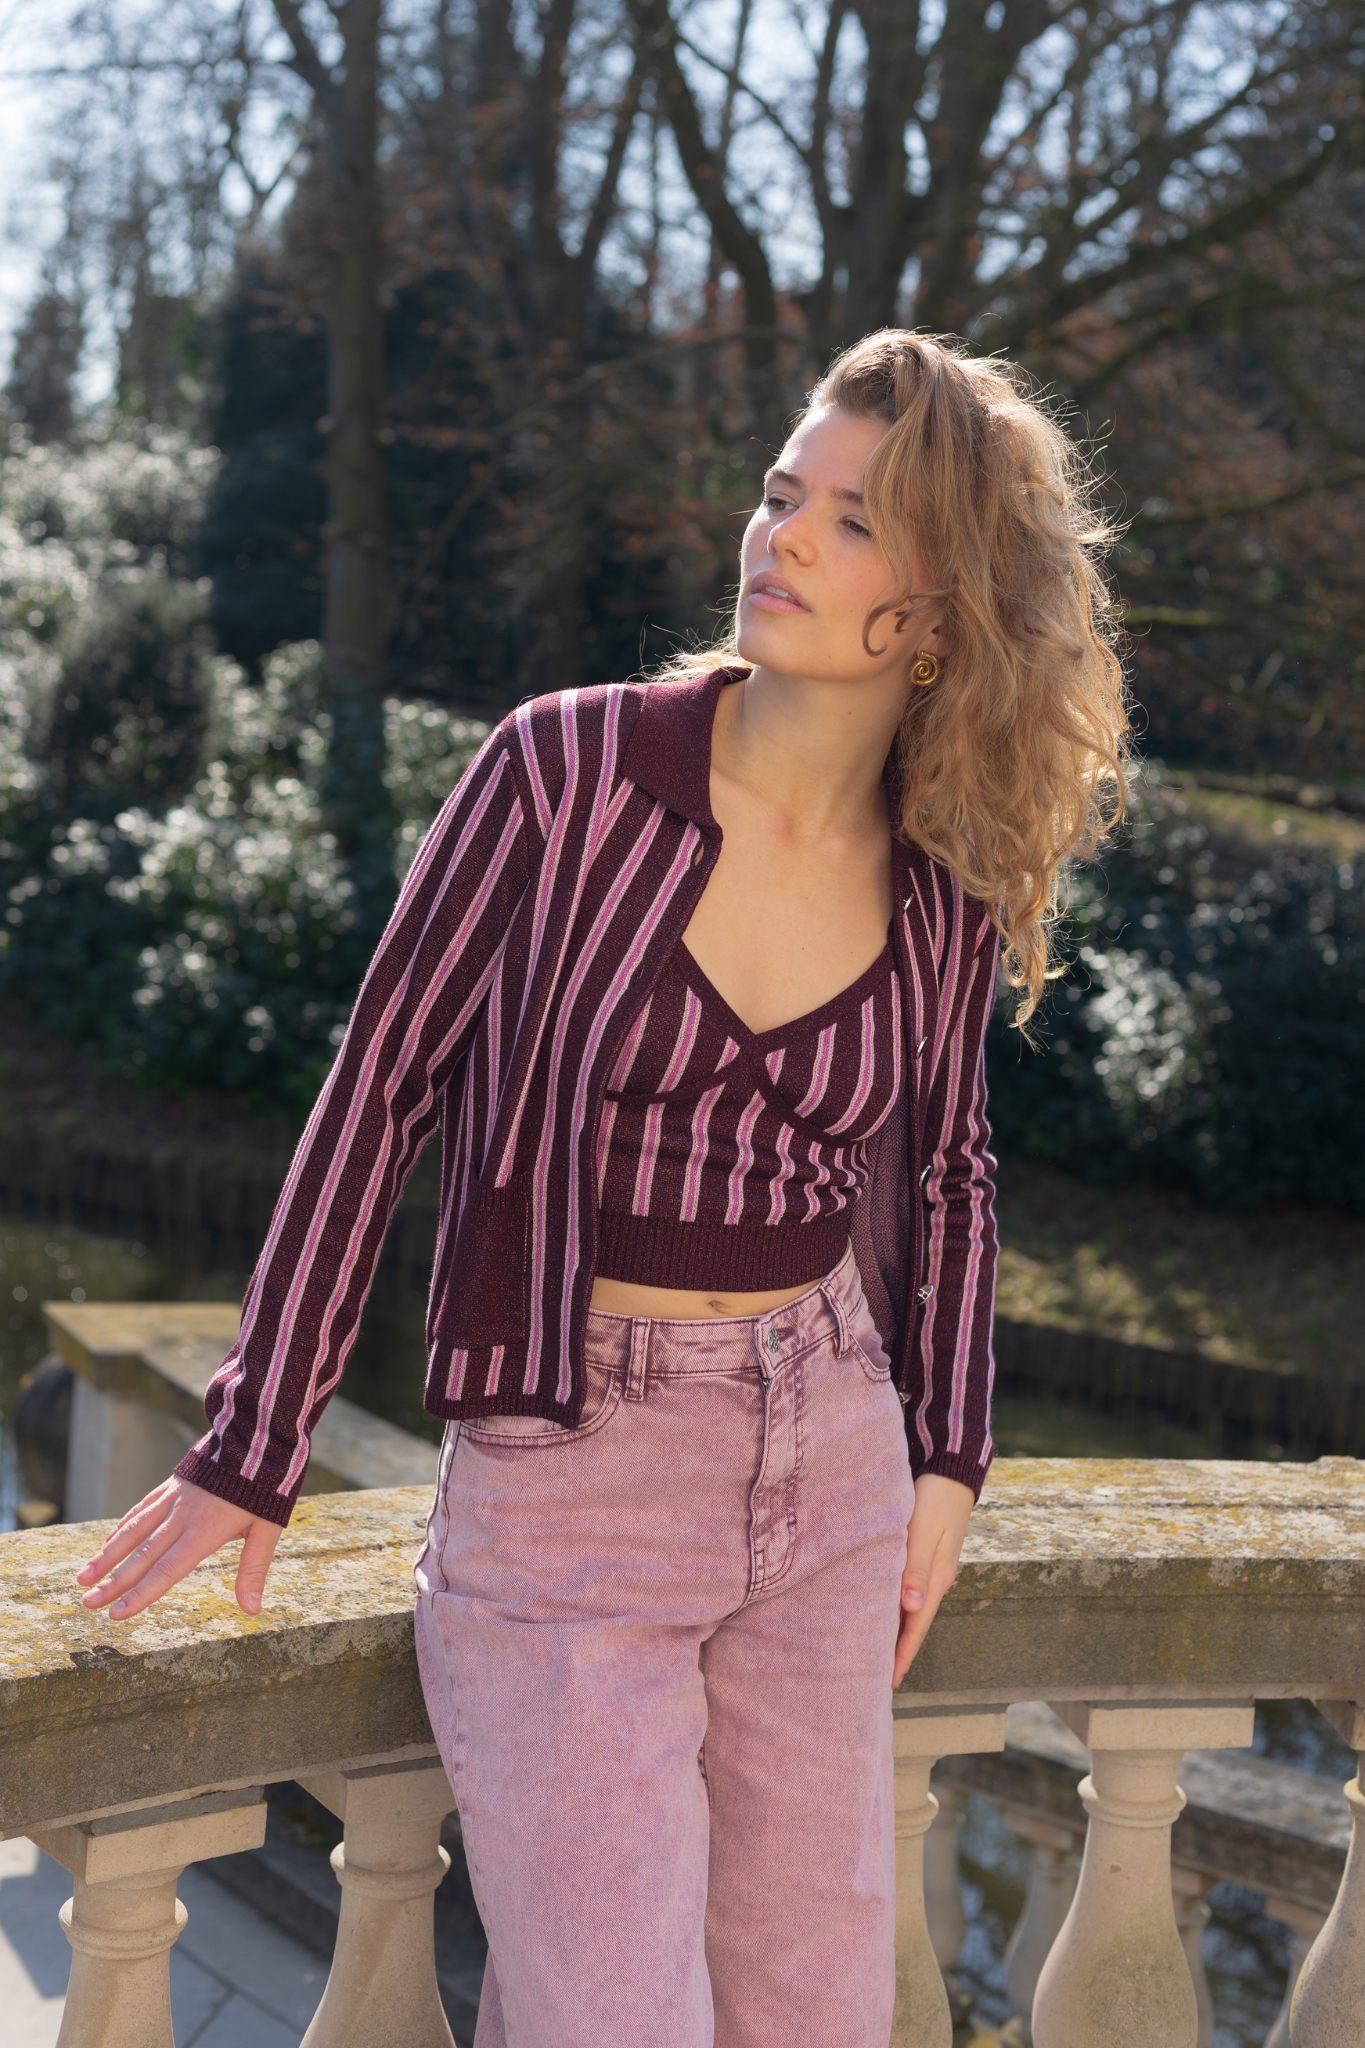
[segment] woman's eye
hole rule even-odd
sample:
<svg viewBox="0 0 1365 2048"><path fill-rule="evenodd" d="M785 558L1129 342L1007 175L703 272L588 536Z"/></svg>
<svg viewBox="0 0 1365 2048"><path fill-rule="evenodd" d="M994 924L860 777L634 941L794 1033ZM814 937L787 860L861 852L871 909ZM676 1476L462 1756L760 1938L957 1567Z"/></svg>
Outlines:
<svg viewBox="0 0 1365 2048"><path fill-rule="evenodd" d="M844 523L854 535L861 538L870 538L870 530L859 522L850 518Z"/></svg>

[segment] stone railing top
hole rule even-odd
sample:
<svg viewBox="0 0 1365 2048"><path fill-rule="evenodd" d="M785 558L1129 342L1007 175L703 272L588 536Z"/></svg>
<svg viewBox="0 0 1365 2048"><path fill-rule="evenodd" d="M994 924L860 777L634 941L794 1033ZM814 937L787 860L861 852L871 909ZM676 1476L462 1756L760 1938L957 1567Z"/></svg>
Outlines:
<svg viewBox="0 0 1365 2048"><path fill-rule="evenodd" d="M209 1560L154 1608L127 1625L80 1608L72 1575L106 1525L67 1526L0 1537L0 1832L214 1787L291 1776L339 1758L431 1746L412 1645L412 1563L422 1540L430 1487L305 1498L279 1548L261 1616L244 1617L231 1597L235 1557ZM999 1463L973 1519L959 1577L897 1701L897 1709L1034 1699L1318 1697L1365 1700L1365 1466L1346 1459L1308 1465L1015 1460Z"/></svg>
<svg viewBox="0 0 1365 2048"><path fill-rule="evenodd" d="M1365 1461L1325 1457L1309 1465L1222 1461L1007 1459L996 1463L971 1523L959 1578L900 1694L904 1707L922 1693L961 1699L1181 1697L1222 1689L1228 1696L1365 1698Z"/></svg>
<svg viewBox="0 0 1365 2048"><path fill-rule="evenodd" d="M42 1308L56 1349L76 1373L103 1391L179 1416L197 1436L205 1427L203 1399L207 1386L239 1332L239 1309L232 1303L49 1303ZM435 1484L439 1456L438 1449L340 1396L331 1401L315 1432L304 1492L314 1494L356 1489Z"/></svg>
<svg viewBox="0 0 1365 2048"><path fill-rule="evenodd" d="M65 1525L0 1537L0 1835L23 1830L24 1824L110 1811L204 1789L290 1777L340 1759L429 1749L432 1741L417 1677L412 1630L412 1563L422 1542L429 1488L318 1495L301 1501L272 1566L265 1609L257 1618L243 1615L232 1596L238 1545L203 1564L148 1612L123 1625L81 1608L73 1575L109 1524Z"/></svg>

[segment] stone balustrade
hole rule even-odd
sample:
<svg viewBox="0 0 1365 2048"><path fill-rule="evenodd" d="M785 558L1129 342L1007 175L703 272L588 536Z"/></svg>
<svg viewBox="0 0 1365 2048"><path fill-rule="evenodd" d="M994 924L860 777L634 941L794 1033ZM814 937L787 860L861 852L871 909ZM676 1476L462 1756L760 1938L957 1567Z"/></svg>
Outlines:
<svg viewBox="0 0 1365 2048"><path fill-rule="evenodd" d="M239 1310L231 1303L51 1303L44 1304L44 1316L55 1352L72 1368L74 1380L64 1517L69 1523L119 1516L163 1480L205 1428L203 1394L239 1331ZM438 1449L338 1395L332 1399L315 1432L305 1491L310 1494L420 1484L435 1486Z"/></svg>
<svg viewBox="0 0 1365 2048"><path fill-rule="evenodd" d="M1033 1980L1032 2039L1039 2048L1197 2048L1202 2014L1190 1963L1208 1878L1172 1893L1172 1833L1184 1808L1181 1763L1247 1747L1255 1698L1315 1697L1354 1750L1365 1746L1365 1466L1341 1458L1310 1466L1018 1460L998 1464L972 1525L961 1573L907 1682L894 1697L899 1899L895 2048L951 2048L951 2017L941 1970L961 1932L941 1881L945 1835L929 1780L952 1757L1007 1758L1015 1703L1047 1701L1090 1763L1079 1788L1088 1828L1073 1893L1064 1815L1051 1841L1055 1880L1014 1951L1016 1981ZM452 2039L435 1990L429 1902L444 1870L439 1823L452 1804L421 1699L412 1642L410 1565L420 1542L430 1492L416 1487L305 1496L278 1553L263 1614L245 1618L232 1600L233 1557L209 1560L151 1611L122 1626L80 1608L71 1576L99 1530L63 1526L0 1537L0 1835L30 1835L73 1873L73 1898L63 1914L74 1957L61 2048L171 2048L167 1955L185 1918L174 1885L184 1864L258 1845L264 1832L263 1784L296 1778L344 1821L341 1918L330 1979L306 2040L316 2048L433 2048ZM1357 1828L1337 1896L1303 1962L1286 2033L1294 2048L1358 2048L1365 2005L1365 1875ZM1303 1899L1307 1935L1323 1900ZM1353 1820L1364 1810L1355 1784L1346 1793Z"/></svg>
<svg viewBox="0 0 1365 2048"><path fill-rule="evenodd" d="M1194 1981L1199 2018L1198 2048L1207 2048L1214 2031L1214 2010L1203 1962L1202 1936L1209 1919L1208 1893L1224 1879L1262 1891L1266 1914L1289 1928L1291 1965L1283 2008L1263 2048L1287 2048L1289 2007L1300 1964L1335 1902L1351 1837L1351 1814L1337 1781L1245 1752L1193 1750L1183 1760L1179 1777L1188 1801L1172 1830L1172 1877L1176 1922ZM937 1864L926 1872L931 1927L938 1919L946 1931L934 1951L947 1973L957 1960L966 1927L957 1874L957 1819L968 1795L976 1791L998 1801L1009 1827L1034 1847L1025 1906L1006 1951L1005 1984L1014 2012L1012 2035L1026 2041L1038 1979L1073 1898L1087 1823L1078 1788L1088 1769L1091 1755L1061 1719L1041 1701L1010 1707L1003 1752L956 1756L939 1765L933 1783L941 1808L928 1840Z"/></svg>

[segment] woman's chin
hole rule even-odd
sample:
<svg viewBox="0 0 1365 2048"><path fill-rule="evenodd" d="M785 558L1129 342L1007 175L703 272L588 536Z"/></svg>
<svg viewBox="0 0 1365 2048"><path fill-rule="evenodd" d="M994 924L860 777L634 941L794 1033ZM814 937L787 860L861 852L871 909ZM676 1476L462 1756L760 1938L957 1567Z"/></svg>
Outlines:
<svg viewBox="0 0 1365 2048"><path fill-rule="evenodd" d="M804 674L809 672L811 660L817 655L809 634L800 629L809 622L801 615L754 614L751 618L741 620L737 634L737 651L742 661L777 673Z"/></svg>

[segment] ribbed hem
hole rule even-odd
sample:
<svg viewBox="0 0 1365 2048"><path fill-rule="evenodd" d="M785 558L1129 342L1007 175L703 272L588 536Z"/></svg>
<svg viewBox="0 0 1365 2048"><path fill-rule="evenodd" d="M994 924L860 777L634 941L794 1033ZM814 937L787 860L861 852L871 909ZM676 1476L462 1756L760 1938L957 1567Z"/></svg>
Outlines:
<svg viewBox="0 0 1365 2048"><path fill-rule="evenodd" d="M821 1279L841 1260L849 1242L849 1216L847 1211L830 1217L781 1225L710 1225L602 1212L599 1216L599 1245L596 1269L599 1276L640 1285L704 1291L762 1292L809 1284Z"/></svg>
<svg viewBox="0 0 1365 2048"><path fill-rule="evenodd" d="M191 1450L175 1468L174 1476L185 1479L258 1517L283 1527L288 1525L297 1497L286 1500L274 1489L246 1479L200 1452Z"/></svg>
<svg viewBox="0 0 1365 2048"><path fill-rule="evenodd" d="M917 1440L911 1439L911 1458L912 1474L915 1479L928 1475L943 1476L969 1487L978 1500L990 1466L983 1466L976 1457L966 1453L937 1453L921 1464L915 1455L919 1447Z"/></svg>

